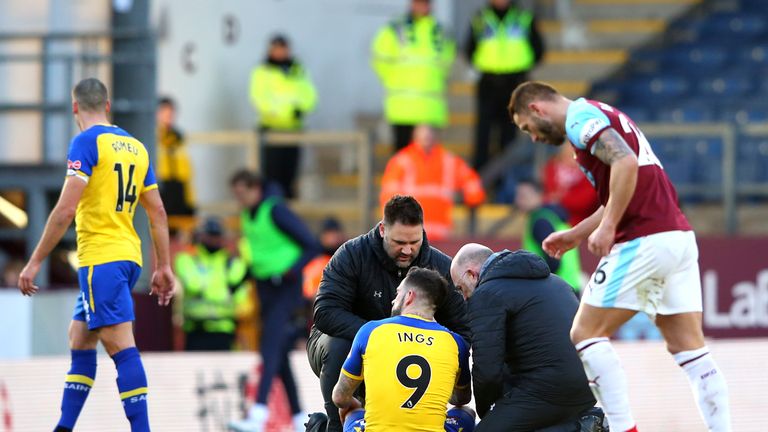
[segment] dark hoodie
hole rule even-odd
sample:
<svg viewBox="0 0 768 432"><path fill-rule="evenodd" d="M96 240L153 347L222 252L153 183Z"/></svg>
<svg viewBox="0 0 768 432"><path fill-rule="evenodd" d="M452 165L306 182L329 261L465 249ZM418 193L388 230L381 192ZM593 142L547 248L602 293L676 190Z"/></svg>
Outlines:
<svg viewBox="0 0 768 432"><path fill-rule="evenodd" d="M383 241L377 225L368 233L347 241L333 256L324 270L314 306L314 323L312 331L319 331L331 336L352 340L361 326L369 321L391 317L392 302L397 295L396 289L409 270L397 267L394 260L389 257L383 247ZM468 342L470 335L466 320L466 310L465 303L459 291L451 285L452 293L438 308L434 318L441 324L464 337ZM450 282L449 274L451 259L439 250L430 246L424 233L424 239L418 256L412 265L436 270Z"/></svg>
<svg viewBox="0 0 768 432"><path fill-rule="evenodd" d="M557 276L551 274L546 262L535 254L521 250L513 252L506 250L490 257L481 271L479 284L468 302L469 323L472 332L473 370L474 392L478 414L483 417L492 405L514 386L530 395L555 405L573 406L594 402L581 362L570 339L569 333L578 305L578 301L569 285Z"/></svg>

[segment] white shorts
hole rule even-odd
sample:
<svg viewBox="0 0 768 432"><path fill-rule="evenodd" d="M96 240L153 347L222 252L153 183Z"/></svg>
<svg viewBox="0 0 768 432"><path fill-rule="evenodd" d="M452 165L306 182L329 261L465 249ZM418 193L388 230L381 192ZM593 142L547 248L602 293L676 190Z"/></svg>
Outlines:
<svg viewBox="0 0 768 432"><path fill-rule="evenodd" d="M669 231L650 235L614 245L608 256L602 258L587 285L582 301L592 306L606 308L621 308L646 312L652 319L657 314L668 315L689 312L702 312L701 285L698 262L698 249L693 231Z"/></svg>

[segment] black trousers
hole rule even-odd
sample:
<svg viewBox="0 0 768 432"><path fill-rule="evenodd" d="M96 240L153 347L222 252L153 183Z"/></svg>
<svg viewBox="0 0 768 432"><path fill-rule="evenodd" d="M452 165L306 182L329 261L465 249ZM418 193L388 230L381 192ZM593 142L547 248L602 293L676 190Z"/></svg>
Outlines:
<svg viewBox="0 0 768 432"><path fill-rule="evenodd" d="M287 146L273 147L266 145L263 150L263 156L264 176L268 179L272 180L279 184L287 199L296 198L295 182L297 177L300 154L300 148L297 146Z"/></svg>
<svg viewBox="0 0 768 432"><path fill-rule="evenodd" d="M234 339L234 334L230 333L196 331L186 332L185 349L187 351L227 351L231 350Z"/></svg>
<svg viewBox="0 0 768 432"><path fill-rule="evenodd" d="M307 345L307 352L310 365L314 373L320 380L321 391L328 420L327 432L342 432L343 428L339 416L338 409L332 401L332 391L338 380L342 366L351 348L352 341L346 339L329 336L313 328L310 334ZM363 391L362 385L355 394Z"/></svg>
<svg viewBox="0 0 768 432"><path fill-rule="evenodd" d="M401 125L393 124L392 127L393 131L394 143L394 153L405 147L411 142L414 128L414 125Z"/></svg>
<svg viewBox="0 0 768 432"><path fill-rule="evenodd" d="M579 424L580 414L594 406L594 401L573 405L559 405L550 403L529 394L522 390L516 388L506 394L496 402L494 408L485 415L477 426L474 432L532 432L536 431L545 432L574 432L579 430Z"/></svg>
<svg viewBox="0 0 768 432"><path fill-rule="evenodd" d="M295 382L288 355L297 336L297 330L293 322L293 316L300 304L301 296L301 279L295 280L283 280L276 284L270 280L257 280L257 290L259 298L262 324L260 350L262 358L262 374L257 391L256 403L267 404L267 399L275 376L279 376L283 382L291 409L292 414L298 414L301 409Z"/></svg>
<svg viewBox="0 0 768 432"><path fill-rule="evenodd" d="M263 176L279 184L287 199L296 198L295 184L299 168L300 148L298 145L289 145L271 146L265 140L262 144L262 159L261 164ZM268 127L261 126L257 129L257 133L260 134L270 131Z"/></svg>
<svg viewBox="0 0 768 432"><path fill-rule="evenodd" d="M499 153L514 140L517 128L511 121L507 109L511 94L517 86L527 79L526 73L506 74L487 74L483 73L478 83L476 93L477 119L475 129L475 144L474 165L475 169L480 170L486 165L490 156L491 144L491 135L494 129L498 130L498 140Z"/></svg>

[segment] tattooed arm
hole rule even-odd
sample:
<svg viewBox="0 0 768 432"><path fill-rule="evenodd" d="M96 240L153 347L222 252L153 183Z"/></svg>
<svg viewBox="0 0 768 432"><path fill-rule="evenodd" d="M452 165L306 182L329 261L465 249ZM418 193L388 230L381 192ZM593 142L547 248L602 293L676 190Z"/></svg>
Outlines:
<svg viewBox="0 0 768 432"><path fill-rule="evenodd" d="M351 378L345 374L341 373L338 381L333 390L332 399L335 405L340 408L346 408L355 403L353 395L355 391L362 381Z"/></svg>
<svg viewBox="0 0 768 432"><path fill-rule="evenodd" d="M636 155L615 129L609 127L601 133L599 137L592 147L592 154L611 167L609 186L609 197L604 209L600 224L596 230L590 235L588 245L590 251L599 256L604 256L609 253L614 241L616 228L634 194L637 180L638 164Z"/></svg>
<svg viewBox="0 0 768 432"><path fill-rule="evenodd" d="M353 395L355 391L362 381L351 378L342 372L337 383L334 388L332 394L332 399L334 403L339 409L339 415L343 423L347 415L353 411L362 408L362 404Z"/></svg>

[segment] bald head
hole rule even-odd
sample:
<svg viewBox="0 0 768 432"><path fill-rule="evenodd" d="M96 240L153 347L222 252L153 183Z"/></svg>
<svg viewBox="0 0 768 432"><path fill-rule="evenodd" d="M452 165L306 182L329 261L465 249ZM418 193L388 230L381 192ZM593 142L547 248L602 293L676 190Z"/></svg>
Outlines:
<svg viewBox="0 0 768 432"><path fill-rule="evenodd" d="M491 249L483 245L475 243L470 243L465 245L458 251L453 260L451 265L450 274L455 286L460 289L466 299L470 298L479 281L479 276L480 270L485 261L494 253Z"/></svg>

